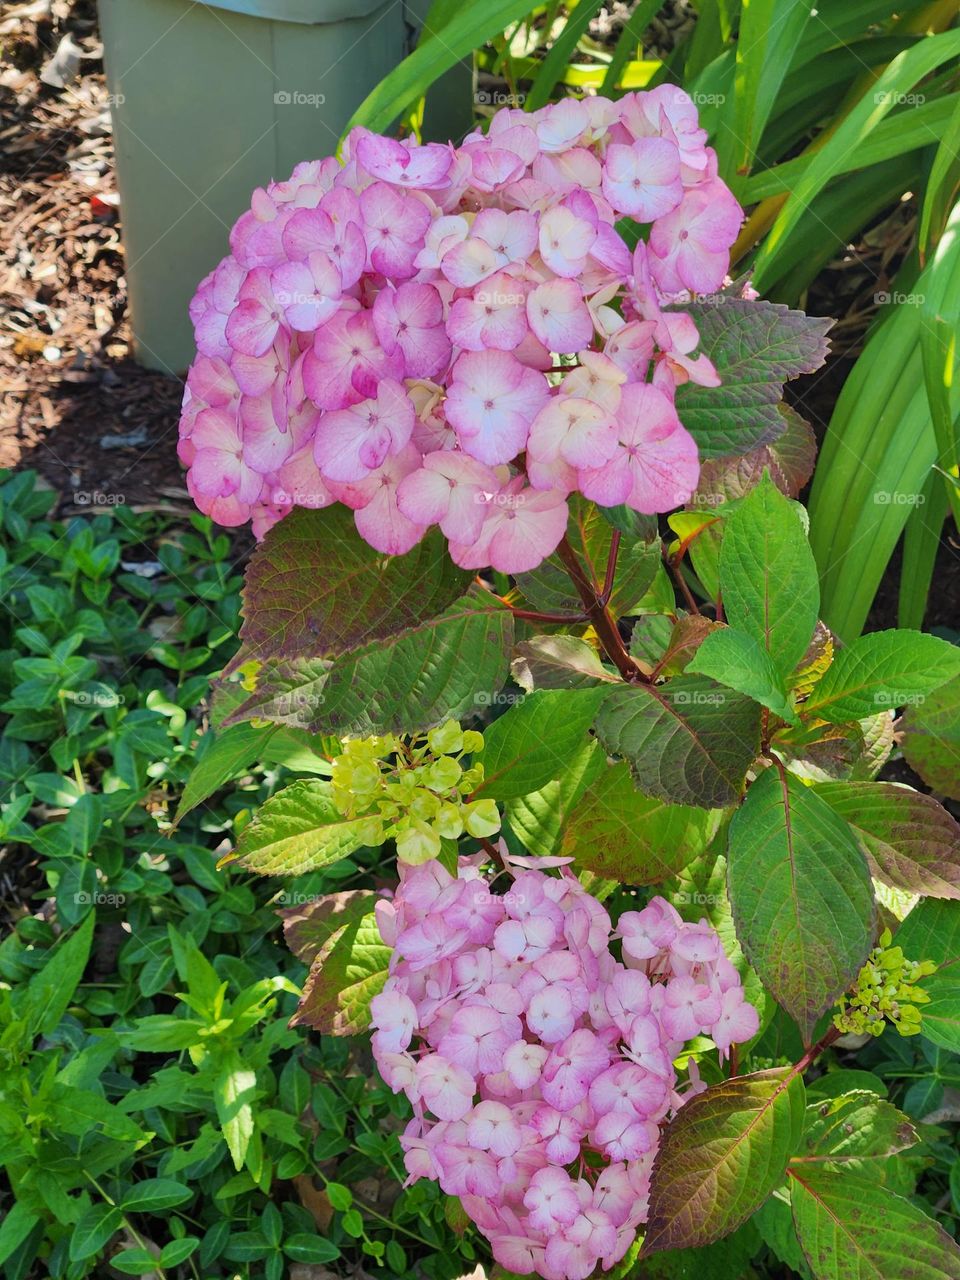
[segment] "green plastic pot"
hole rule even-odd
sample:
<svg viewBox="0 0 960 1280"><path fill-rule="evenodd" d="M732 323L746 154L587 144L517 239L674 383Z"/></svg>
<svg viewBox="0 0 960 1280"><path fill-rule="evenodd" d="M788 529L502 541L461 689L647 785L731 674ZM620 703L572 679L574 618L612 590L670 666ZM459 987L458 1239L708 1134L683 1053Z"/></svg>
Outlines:
<svg viewBox="0 0 960 1280"><path fill-rule="evenodd" d="M182 374L193 355L193 336L186 308L198 282L228 251L228 232L258 186L287 176L298 162L332 154L345 123L366 95L412 48L424 8L392 0L162 0L98 0L114 131L129 304L137 359L151 367ZM469 126L472 87L469 67L458 67L440 86L445 102L432 105L432 117L446 119L448 137Z"/></svg>

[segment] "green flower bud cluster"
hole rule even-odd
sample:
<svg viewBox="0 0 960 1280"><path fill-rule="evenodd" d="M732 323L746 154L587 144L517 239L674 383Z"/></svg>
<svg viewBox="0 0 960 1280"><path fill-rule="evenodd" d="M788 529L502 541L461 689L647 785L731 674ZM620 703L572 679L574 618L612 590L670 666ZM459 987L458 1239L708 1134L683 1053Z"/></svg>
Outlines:
<svg viewBox="0 0 960 1280"><path fill-rule="evenodd" d="M936 971L937 965L930 961L910 961L905 958L901 948L891 946L892 936L889 930L884 931L860 972L853 991L842 996L838 1003L840 1008L833 1020L835 1026L844 1033L881 1035L888 1020L903 1037L920 1033L922 1016L919 1006L929 1001L929 996L918 984L920 980Z"/></svg>
<svg viewBox="0 0 960 1280"><path fill-rule="evenodd" d="M381 735L345 740L332 766L332 799L343 817L371 819L369 843L376 845L391 837L396 841L398 857L408 863L422 863L440 855L444 841L455 841L465 833L477 838L493 836L501 827L500 813L493 799L469 800L483 780L483 765L477 762L466 766L463 759L483 750L483 734L463 728L453 719L424 734L413 736Z"/></svg>

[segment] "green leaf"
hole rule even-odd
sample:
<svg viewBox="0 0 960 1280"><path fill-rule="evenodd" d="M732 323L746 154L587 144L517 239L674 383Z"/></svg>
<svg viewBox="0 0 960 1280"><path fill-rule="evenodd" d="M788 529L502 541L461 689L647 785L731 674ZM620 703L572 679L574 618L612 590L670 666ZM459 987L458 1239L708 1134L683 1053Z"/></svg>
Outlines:
<svg viewBox="0 0 960 1280"><path fill-rule="evenodd" d="M960 902L928 899L913 907L895 935L896 944L910 961L933 960L938 966L937 972L922 979L920 986L930 997L929 1003L921 1006L923 1036L937 1045L960 1054Z"/></svg>
<svg viewBox="0 0 960 1280"><path fill-rule="evenodd" d="M161 1014L144 1016L137 1019L133 1029L119 1033L125 1046L143 1052L171 1052L192 1047L200 1042L206 1024L198 1019L189 1019L171 1015Z"/></svg>
<svg viewBox="0 0 960 1280"><path fill-rule="evenodd" d="M699 1247L726 1236L749 1217L782 1180L788 1161L801 1137L804 1108L803 1081L793 1068L778 1068L746 1076L734 1077L689 1098L664 1131L651 1174L650 1206L642 1257L665 1249Z"/></svg>
<svg viewBox="0 0 960 1280"><path fill-rule="evenodd" d="M513 641L513 614L484 593L475 592L440 615L400 633L393 640L382 640L344 653L331 664L324 660L302 659L277 664L261 676L257 693L232 714L232 719L259 717L304 726L315 732L362 735L380 732L414 732L436 726L449 718L462 718L476 713L505 683Z"/></svg>
<svg viewBox="0 0 960 1280"><path fill-rule="evenodd" d="M530 8L529 0L487 0L485 4L462 6L433 38L423 40L415 51L380 81L356 110L347 125L345 133L358 125L375 131L385 131L397 117L416 101L447 70L460 60L472 58L473 51L526 15Z"/></svg>
<svg viewBox="0 0 960 1280"><path fill-rule="evenodd" d="M614 617L621 617L636 607L653 582L661 563L661 550L655 524L651 529L631 534L623 529L613 587L608 604ZM599 594L604 584L614 525L596 505L575 495L571 499L567 538L586 574ZM581 614L582 602L559 555L555 553L534 570L516 576L516 586L535 610Z"/></svg>
<svg viewBox="0 0 960 1280"><path fill-rule="evenodd" d="M304 1232L298 1232L288 1237L284 1242L283 1251L291 1261L309 1264L320 1264L334 1260L340 1256L340 1249L329 1239Z"/></svg>
<svg viewBox="0 0 960 1280"><path fill-rule="evenodd" d="M775 715L791 723L796 722L796 713L790 701L782 675L769 654L753 636L726 626L707 635L686 667L688 673L709 676L724 686L734 689L773 711Z"/></svg>
<svg viewBox="0 0 960 1280"><path fill-rule="evenodd" d="M703 677L682 675L661 686L643 685L617 687L608 694L601 707L596 724L597 734L607 750L628 760L641 791L672 802L710 808L725 807L739 802L747 772L759 750L760 708L754 702Z"/></svg>
<svg viewBox="0 0 960 1280"><path fill-rule="evenodd" d="M585 738L580 748L567 760L561 773L537 791L506 802L505 809L510 829L533 856L555 855L560 852L561 833L568 816L578 810L585 789L606 767L605 756L595 738Z"/></svg>
<svg viewBox="0 0 960 1280"><path fill-rule="evenodd" d="M369 1001L383 988L387 975L391 950L382 940L372 906L363 914L347 913L349 918L327 938L316 955L304 985L303 994L290 1025L310 1025L324 1034L338 1035L355 1034L369 1026Z"/></svg>
<svg viewBox="0 0 960 1280"><path fill-rule="evenodd" d="M136 1123L102 1096L89 1090L58 1083L51 1088L46 1100L47 1119L53 1129L68 1134L85 1137L95 1132L118 1141L143 1145L148 1136Z"/></svg>
<svg viewBox="0 0 960 1280"><path fill-rule="evenodd" d="M797 498L813 473L817 452L816 438L810 425L791 407L782 402L776 407L784 422L784 432L774 440L744 454L706 460L702 463L697 487L688 505L698 510L711 509L743 497L760 483L766 470L780 491L790 498Z"/></svg>
<svg viewBox="0 0 960 1280"><path fill-rule="evenodd" d="M241 660L299 656L306 657L332 656L415 625L443 611L463 593L472 575L452 564L439 531L434 530L406 555L393 557L378 552L358 535L350 509L337 504L317 510L298 507L272 527L253 552L245 575Z"/></svg>
<svg viewBox="0 0 960 1280"><path fill-rule="evenodd" d="M182 791L175 818L175 824L179 823L185 815L208 798L222 786L247 768L254 762L268 741L278 731L275 726L261 726L243 722L213 735L213 743L196 763Z"/></svg>
<svg viewBox="0 0 960 1280"><path fill-rule="evenodd" d="M960 799L960 677L955 677L935 690L922 702L910 706L904 715L903 734L903 752L909 764L931 788L955 799Z"/></svg>
<svg viewBox="0 0 960 1280"><path fill-rule="evenodd" d="M790 196L759 250L753 265L753 279L758 288L766 289L767 277L774 273L778 256L812 202L891 110L915 84L939 65L960 54L960 32L947 32L918 41L891 61L877 78L867 77L863 96L838 124L819 151L808 157L803 173L793 187Z"/></svg>
<svg viewBox="0 0 960 1280"><path fill-rule="evenodd" d="M802 1142L791 1162L791 1168L797 1168L800 1176L811 1166L867 1172L873 1162L883 1162L890 1156L914 1145L919 1139L916 1131L908 1119L890 1103L870 1092L857 1091L813 1103L807 1109Z"/></svg>
<svg viewBox="0 0 960 1280"><path fill-rule="evenodd" d="M584 792L563 826L560 855L575 857L575 866L600 876L633 885L658 883L676 872L706 848L718 828L719 815L715 810L672 804L645 795L638 791L625 762L605 767L602 773Z"/></svg>
<svg viewBox="0 0 960 1280"><path fill-rule="evenodd" d="M849 984L865 961L874 936L875 912L871 882L865 858L850 830L823 799L791 775L769 768L754 782L730 826L728 852L728 885L738 935L747 957L766 986L809 1035L817 1019Z"/></svg>
<svg viewBox="0 0 960 1280"><path fill-rule="evenodd" d="M257 1083L256 1074L244 1061L237 1050L232 1049L222 1051L213 1083L214 1100L218 1118L236 1170L242 1169L255 1129L253 1102L256 1096Z"/></svg>
<svg viewBox="0 0 960 1280"><path fill-rule="evenodd" d="M70 1234L69 1255L71 1261L78 1262L91 1257L100 1252L122 1225L122 1217L120 1209L103 1204L95 1204L85 1212Z"/></svg>
<svg viewBox="0 0 960 1280"><path fill-rule="evenodd" d="M199 1238L195 1236L186 1236L171 1240L162 1248L159 1261L161 1266L165 1268L172 1268L180 1265L190 1257L200 1244Z"/></svg>
<svg viewBox="0 0 960 1280"><path fill-rule="evenodd" d="M194 1192L188 1187L170 1178L152 1178L142 1180L131 1185L119 1203L125 1212L156 1213L185 1203L192 1199Z"/></svg>
<svg viewBox="0 0 960 1280"><path fill-rule="evenodd" d="M0 1226L0 1265L4 1264L27 1239L40 1218L21 1201L16 1201L9 1207Z"/></svg>
<svg viewBox="0 0 960 1280"><path fill-rule="evenodd" d="M720 556L720 585L726 619L730 625L752 636L767 652L782 676L788 677L806 653L816 627L819 608L819 588L816 566L796 504L785 498L766 474L755 489L746 495L725 520Z"/></svg>
<svg viewBox="0 0 960 1280"><path fill-rule="evenodd" d="M825 335L834 321L804 315L779 304L743 300L720 294L714 302L695 303L681 308L693 317L701 337L698 351L711 359L723 383L720 388L704 388L690 381L676 389L676 409L685 427L695 437L702 459L742 454L779 439L788 425L778 408L785 381L821 367L828 351Z"/></svg>
<svg viewBox="0 0 960 1280"><path fill-rule="evenodd" d="M803 1165L802 1170L789 1169L794 1220L801 1246L818 1280L919 1280L960 1280L960 1248L938 1224L910 1202L870 1179Z"/></svg>
<svg viewBox="0 0 960 1280"><path fill-rule="evenodd" d="M484 748L480 757L484 770L483 781L473 794L477 798L491 798L502 801L528 795L560 776L569 760L583 744L606 688L600 687L580 690L543 690L530 693L484 730Z"/></svg>
<svg viewBox="0 0 960 1280"><path fill-rule="evenodd" d="M81 979L89 957L95 918L91 912L76 930L51 949L42 968L32 976L17 1002L18 1016L28 1025L29 1035L47 1034L57 1026L72 1000Z"/></svg>
<svg viewBox="0 0 960 1280"><path fill-rule="evenodd" d="M933 798L903 786L885 782L834 782L817 784L814 789L853 830L866 854L875 878L910 893L939 898L960 898L960 824Z"/></svg>
<svg viewBox="0 0 960 1280"><path fill-rule="evenodd" d="M575 636L563 633L537 636L517 644L515 650L516 655L511 664L511 673L515 681L527 692L537 689L580 688L595 685L597 681L616 682L617 677L603 666L595 648L586 641Z"/></svg>
<svg viewBox="0 0 960 1280"><path fill-rule="evenodd" d="M886 630L861 636L848 646L839 650L832 664L806 703L805 714L838 723L864 718L881 710L919 703L936 688L960 674L960 647L932 635L913 631Z"/></svg>
<svg viewBox="0 0 960 1280"><path fill-rule="evenodd" d="M315 779L299 779L265 801L241 833L236 846L236 856L242 866L259 874L296 876L335 863L376 838L376 824L369 818L344 818L333 803L329 782Z"/></svg>
<svg viewBox="0 0 960 1280"><path fill-rule="evenodd" d="M310 966L328 939L346 925L358 921L372 911L378 898L372 890L355 889L310 898L301 904L283 909L279 913L283 921L284 938L288 946L301 962Z"/></svg>

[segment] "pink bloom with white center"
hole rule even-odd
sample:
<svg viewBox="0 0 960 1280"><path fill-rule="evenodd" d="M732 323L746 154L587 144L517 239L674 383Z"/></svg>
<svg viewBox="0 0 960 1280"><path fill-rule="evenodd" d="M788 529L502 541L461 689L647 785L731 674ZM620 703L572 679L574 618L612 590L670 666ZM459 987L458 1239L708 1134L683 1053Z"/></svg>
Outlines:
<svg viewBox="0 0 960 1280"><path fill-rule="evenodd" d="M510 354L498 351L464 352L453 366L451 383L445 404L446 416L453 425L463 449L479 461L492 465L508 462L525 447L531 422L548 396L548 386L542 375L524 366Z"/></svg>
<svg viewBox="0 0 960 1280"><path fill-rule="evenodd" d="M450 543L450 554L454 562L465 568L479 568L489 564L501 572L514 574L528 571L536 567L557 548L566 530L568 517L567 504L562 493L521 488L523 481L519 475L497 492L488 496L485 521L479 539L472 544Z"/></svg>
<svg viewBox="0 0 960 1280"><path fill-rule="evenodd" d="M680 154L676 145L664 138L641 138L629 145L611 144L606 153L602 186L603 194L618 212L646 222L663 217L676 209L684 196L680 173Z"/></svg>
<svg viewBox="0 0 960 1280"><path fill-rule="evenodd" d="M685 1041L706 1030L721 1016L721 1000L708 986L691 977L676 977L667 987L664 1005L660 1013L660 1020L665 1030L674 1039Z"/></svg>
<svg viewBox="0 0 960 1280"><path fill-rule="evenodd" d="M450 360L451 344L444 327L444 308L442 299L434 285L411 283L403 283L395 290L385 289L378 294L373 309L373 320L377 335L386 352L391 355L399 349L403 357L407 377L432 378L445 372Z"/></svg>
<svg viewBox="0 0 960 1280"><path fill-rule="evenodd" d="M199 353L181 412L179 456L190 469L187 486L203 509L230 526L250 520L258 537L295 508L341 502L357 511L357 531L385 554L401 554L438 522L462 567L520 573L537 566L558 545L569 493L654 514L682 503L696 484L696 448L668 404L688 380L710 389L719 383L683 299L720 286L742 213L721 179L691 98L666 84L611 101L598 97L552 103L532 113L506 108L456 146L384 138L358 127L344 140L342 165L332 158L298 165L289 179L258 188L230 235L230 254L201 283L189 307ZM469 476L447 475L457 493L442 501L437 467L422 460L443 451L501 470L468 517ZM405 406L396 421L361 431L353 407L367 413L385 383L400 384L415 407L412 431ZM633 255L617 228L623 214L644 223ZM589 401L595 406L564 431L562 401ZM399 483L414 472L420 477L397 498Z"/></svg>
<svg viewBox="0 0 960 1280"><path fill-rule="evenodd" d="M668 294L686 289L696 293L711 293L719 288L729 267L729 249L738 232L743 217L742 210L726 186L716 180L688 190L678 208L658 219L652 227L649 243L651 273L659 287Z"/></svg>
<svg viewBox="0 0 960 1280"><path fill-rule="evenodd" d="M420 1094L427 1107L441 1120L459 1120L471 1110L475 1089L474 1079L470 1072L461 1066L448 1061L438 1054L431 1054L419 1060L417 1067L417 1082Z"/></svg>
<svg viewBox="0 0 960 1280"><path fill-rule="evenodd" d="M731 1029L755 1030L756 1017L702 924L685 924L665 900L653 899L641 912L623 913L618 929L624 940L646 938L644 971L622 967L609 951L613 932L609 915L564 868L559 876L546 873L556 859L528 859L506 894L489 893L477 858L461 858L456 878L436 863L404 868L394 901L381 905L384 934L394 948L387 984L371 1006L374 1055L390 1087L405 1092L417 1113L401 1140L410 1179L432 1177L447 1194L457 1195L503 1264L550 1279L568 1280L614 1264L626 1252L647 1215L650 1170L662 1128L687 1096L672 1063L684 1045L669 1024L677 1016L718 1014L704 1029L729 1050ZM484 914L484 928L472 939L471 912ZM539 939L535 948L517 946L514 935ZM690 964L701 966L696 980L685 971ZM580 1167L580 1177L571 1178L567 1166ZM699 1087L691 1069L690 1088Z"/></svg>
<svg viewBox="0 0 960 1280"><path fill-rule="evenodd" d="M468 351L482 351L486 349L513 351L520 345L528 331L525 305L528 285L505 271L497 271L476 287L471 295L458 296L451 305L447 322L447 332L454 343Z"/></svg>
<svg viewBox="0 0 960 1280"><path fill-rule="evenodd" d="M422 460L422 466L408 475L397 488L397 500L400 511L409 518L439 525L445 536L453 542L472 543L479 539L486 515L488 497L499 490L501 482L494 470L467 454L448 450L427 453Z"/></svg>
<svg viewBox="0 0 960 1280"><path fill-rule="evenodd" d="M745 1000L742 989L738 986L725 990L720 998L720 1011L710 1024L708 1033L716 1045L722 1057L728 1056L731 1045L736 1042L740 1043L750 1040L756 1035L759 1028L759 1016L756 1008Z"/></svg>
<svg viewBox="0 0 960 1280"><path fill-rule="evenodd" d="M598 467L584 468L577 472L581 493L605 507L623 503L640 512L653 513L684 503L695 490L699 474L699 458L696 443L682 425L671 402L663 392L652 385L631 383L624 387L617 413L619 447L611 459Z"/></svg>
<svg viewBox="0 0 960 1280"><path fill-rule="evenodd" d="M594 330L593 321L578 284L573 280L558 278L535 287L527 297L526 306L527 317L531 330L548 349L560 353L573 353L592 342Z"/></svg>
<svg viewBox="0 0 960 1280"><path fill-rule="evenodd" d="M324 414L318 427L314 445L314 458L325 481L355 482L363 479L382 465L388 454L397 454L409 442L414 420L413 405L403 386L393 380L386 380L379 385L375 398L363 400L348 408Z"/></svg>

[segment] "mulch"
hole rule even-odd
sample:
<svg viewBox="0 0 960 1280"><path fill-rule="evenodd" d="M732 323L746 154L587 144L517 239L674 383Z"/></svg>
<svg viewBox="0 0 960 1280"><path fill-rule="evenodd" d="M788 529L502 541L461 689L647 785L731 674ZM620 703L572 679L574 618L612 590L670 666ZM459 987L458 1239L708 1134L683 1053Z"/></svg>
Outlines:
<svg viewBox="0 0 960 1280"><path fill-rule="evenodd" d="M104 495L98 500L191 510L174 446L182 387L178 380L140 367L132 358L109 113L94 0L32 0L6 8L0 22L0 151L4 157L0 191L0 467L35 468L60 496L59 513L90 505L87 494Z"/></svg>

